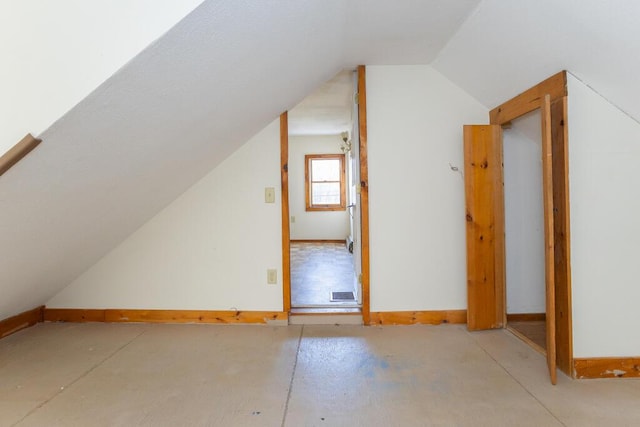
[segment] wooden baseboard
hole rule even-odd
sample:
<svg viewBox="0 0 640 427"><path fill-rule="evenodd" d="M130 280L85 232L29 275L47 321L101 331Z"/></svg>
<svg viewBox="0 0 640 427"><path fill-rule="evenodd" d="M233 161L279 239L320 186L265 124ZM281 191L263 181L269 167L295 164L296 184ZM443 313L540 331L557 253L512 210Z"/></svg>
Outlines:
<svg viewBox="0 0 640 427"><path fill-rule="evenodd" d="M516 322L537 321L546 321L546 313L513 313L511 314L507 314L507 322Z"/></svg>
<svg viewBox="0 0 640 427"><path fill-rule="evenodd" d="M293 243L333 243L346 244L346 238L344 239L291 239L290 242Z"/></svg>
<svg viewBox="0 0 640 427"><path fill-rule="evenodd" d="M578 379L613 378L635 378L640 377L640 357L635 357L619 358L613 357L611 358L578 358L574 359L574 377Z"/></svg>
<svg viewBox="0 0 640 427"><path fill-rule="evenodd" d="M3 338L21 330L32 326L43 321L44 305L27 311L0 321L0 338Z"/></svg>
<svg viewBox="0 0 640 427"><path fill-rule="evenodd" d="M273 321L286 321L288 317L287 313L275 311L218 311L196 310L150 310L128 309L59 309L45 308L44 313L44 320L55 322L112 322L175 323L242 323L251 324L260 323L264 324Z"/></svg>
<svg viewBox="0 0 640 427"><path fill-rule="evenodd" d="M429 324L436 325L444 323L459 324L465 324L467 319L467 314L466 310L447 310L443 311L405 311L383 312L371 312L369 325L400 325Z"/></svg>

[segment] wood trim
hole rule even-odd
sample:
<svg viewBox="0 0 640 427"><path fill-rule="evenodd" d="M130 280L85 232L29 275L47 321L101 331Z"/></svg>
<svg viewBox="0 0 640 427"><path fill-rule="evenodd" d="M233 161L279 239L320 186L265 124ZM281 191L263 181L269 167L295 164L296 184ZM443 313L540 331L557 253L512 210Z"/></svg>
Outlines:
<svg viewBox="0 0 640 427"><path fill-rule="evenodd" d="M538 321L546 321L546 313L512 313L506 315L507 322L517 322Z"/></svg>
<svg viewBox="0 0 640 427"><path fill-rule="evenodd" d="M545 95L549 94L552 102L563 97L567 96L567 86L566 71L563 70L513 98L490 111L490 124L504 125L517 118L527 113L535 110L541 108Z"/></svg>
<svg viewBox="0 0 640 427"><path fill-rule="evenodd" d="M105 314L106 310L104 309L66 309L46 308L44 312L44 321L51 322L69 322L73 323L94 322L106 322Z"/></svg>
<svg viewBox="0 0 640 427"><path fill-rule="evenodd" d="M369 233L368 170L367 135L366 83L366 70L364 64L357 67L358 82L357 80L358 98L358 103L360 170L360 191L361 227L361 252L362 296L362 310L363 322L365 325L371 323L370 303L370 266Z"/></svg>
<svg viewBox="0 0 640 427"><path fill-rule="evenodd" d="M290 267L290 251L289 194L288 171L288 159L289 155L288 150L288 112L283 112L280 117L280 150L281 192L281 197L282 217L281 221L282 227L282 266L283 288L283 312L288 313L291 309L291 290Z"/></svg>
<svg viewBox="0 0 640 427"><path fill-rule="evenodd" d="M44 306L40 306L30 310L26 311L0 321L0 338L4 338L23 329L30 327L38 323L43 321Z"/></svg>
<svg viewBox="0 0 640 427"><path fill-rule="evenodd" d="M346 246L346 239L293 239L289 241L292 243L328 243L345 244Z"/></svg>
<svg viewBox="0 0 640 427"><path fill-rule="evenodd" d="M370 312L370 322L364 324L377 325L402 325L425 324L438 325L443 323L460 324L466 323L467 319L467 310L445 310L443 311L402 311L380 312Z"/></svg>
<svg viewBox="0 0 640 427"><path fill-rule="evenodd" d="M151 310L129 309L53 309L45 308L44 313L45 321L64 322L105 322L114 323L127 322L136 323L140 322L145 323L238 323L267 323L271 321L285 321L289 318L287 312L269 311L219 311L197 310Z"/></svg>
<svg viewBox="0 0 640 427"><path fill-rule="evenodd" d="M554 386L557 382L556 340L555 305L555 247L554 224L553 188L552 167L553 163L552 154L551 107L551 95L545 94L541 109L542 129L542 168L544 223L545 259L546 318L550 321L546 322L546 353L551 382Z"/></svg>
<svg viewBox="0 0 640 427"><path fill-rule="evenodd" d="M571 288L570 244L570 230L568 144L568 121L567 104L568 96L566 71L562 71L490 111L490 123L507 127L511 121L527 113L543 107L545 95L550 95L551 111L552 177L553 209L554 271L556 347L556 361L559 368L568 375L573 375L572 299Z"/></svg>
<svg viewBox="0 0 640 427"><path fill-rule="evenodd" d="M42 142L42 140L34 137L29 133L3 155L0 158L0 176L2 175L17 163Z"/></svg>
<svg viewBox="0 0 640 427"><path fill-rule="evenodd" d="M567 98L566 96L551 104L552 151L554 223L555 257L555 290L556 304L555 308L556 336L556 357L558 368L566 374L570 376L573 370L572 302L571 287L570 244L570 220L568 148L568 120Z"/></svg>
<svg viewBox="0 0 640 427"><path fill-rule="evenodd" d="M573 361L574 371L574 378L583 379L608 378L636 378L640 377L640 357L630 357L620 358L615 357L611 358L578 358Z"/></svg>

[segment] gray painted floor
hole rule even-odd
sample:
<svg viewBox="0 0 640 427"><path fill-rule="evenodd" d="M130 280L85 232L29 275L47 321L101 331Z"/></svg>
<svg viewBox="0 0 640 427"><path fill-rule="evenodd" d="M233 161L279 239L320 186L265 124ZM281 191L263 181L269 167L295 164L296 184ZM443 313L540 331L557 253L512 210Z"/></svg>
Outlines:
<svg viewBox="0 0 640 427"><path fill-rule="evenodd" d="M640 381L619 379L574 381L560 374L557 386L548 384L544 357L504 330L469 334L463 325L371 327L351 326L253 326L208 325L82 324L43 323L0 341L0 426L192 426L609 426L631 426L640 424Z"/></svg>

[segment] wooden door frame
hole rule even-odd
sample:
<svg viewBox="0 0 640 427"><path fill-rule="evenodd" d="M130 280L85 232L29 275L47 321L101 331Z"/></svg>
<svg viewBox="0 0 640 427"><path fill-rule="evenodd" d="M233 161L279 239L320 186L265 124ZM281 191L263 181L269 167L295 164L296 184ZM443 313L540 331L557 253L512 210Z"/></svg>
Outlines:
<svg viewBox="0 0 640 427"><path fill-rule="evenodd" d="M554 207L553 224L553 233L555 246L554 255L555 302L556 356L557 366L569 376L573 375L573 352L571 284L570 249L569 184L568 177L568 118L567 101L568 97L566 71L562 71L490 111L490 123L506 127L510 125L511 121L537 109L543 110L546 96L548 96L551 110L550 130L551 134L551 145L552 183L551 188L543 188L543 197L552 198Z"/></svg>
<svg viewBox="0 0 640 427"><path fill-rule="evenodd" d="M359 138L360 194L361 224L361 256L362 316L364 325L370 325L370 268L369 235L368 169L367 144L366 99L366 67L360 64L357 68L357 90ZM289 199L288 164L289 149L288 126L288 112L283 112L280 117L280 153L282 224L283 311L287 313L291 312L290 244Z"/></svg>

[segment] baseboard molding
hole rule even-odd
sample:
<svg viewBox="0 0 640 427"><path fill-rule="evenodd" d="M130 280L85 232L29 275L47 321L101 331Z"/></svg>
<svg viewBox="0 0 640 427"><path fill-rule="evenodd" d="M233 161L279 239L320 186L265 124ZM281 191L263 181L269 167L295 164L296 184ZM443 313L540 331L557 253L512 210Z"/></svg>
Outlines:
<svg viewBox="0 0 640 427"><path fill-rule="evenodd" d="M507 322L515 322L536 321L546 321L546 313L513 313L506 315L507 319Z"/></svg>
<svg viewBox="0 0 640 427"><path fill-rule="evenodd" d="M611 358L578 358L574 359L574 377L578 379L613 378L635 378L640 377L640 357L631 357L621 358L613 357Z"/></svg>
<svg viewBox="0 0 640 427"><path fill-rule="evenodd" d="M21 330L32 326L43 321L43 315L45 308L43 305L11 317L0 321L0 339L8 336Z"/></svg>
<svg viewBox="0 0 640 427"><path fill-rule="evenodd" d="M129 309L68 309L46 308L44 312L44 320L54 322L103 322L116 323L120 322L143 323L208 323L227 324L231 323L244 324L261 324L286 322L288 318L287 313L276 311L219 311L197 310L151 310Z"/></svg>
<svg viewBox="0 0 640 427"><path fill-rule="evenodd" d="M404 311L382 312L370 312L370 325L400 325L429 324L436 325L444 323L459 324L464 324L467 320L467 310L445 310L443 311Z"/></svg>
<svg viewBox="0 0 640 427"><path fill-rule="evenodd" d="M291 239L290 242L293 243L335 243L346 244L346 238L344 239Z"/></svg>

